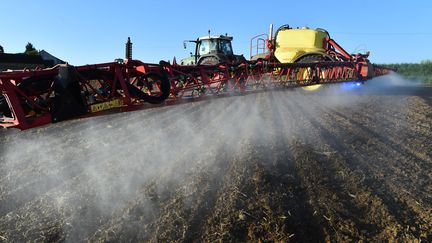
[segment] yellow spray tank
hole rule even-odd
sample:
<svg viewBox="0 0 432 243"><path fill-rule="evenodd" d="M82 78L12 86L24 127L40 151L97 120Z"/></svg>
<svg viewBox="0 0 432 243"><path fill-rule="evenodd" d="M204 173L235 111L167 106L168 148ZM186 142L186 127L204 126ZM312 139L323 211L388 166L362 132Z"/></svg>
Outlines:
<svg viewBox="0 0 432 243"><path fill-rule="evenodd" d="M277 30L273 43L274 45L274 55L277 60L282 63L292 63L301 61L303 57L312 55L317 56L321 56L321 59L325 59L327 55L326 54L325 39L329 36L326 30L320 29L316 29L314 30L307 27L296 29L289 28L286 24Z"/></svg>
<svg viewBox="0 0 432 243"><path fill-rule="evenodd" d="M330 38L327 31L322 29L310 29L307 27L292 29L287 25L282 26L276 31L274 40L272 41L274 53L274 57L281 63L310 62L330 61L333 59L326 54L326 38ZM299 76L298 79L307 79L311 72L310 70L305 69L303 72L299 72ZM304 87L302 89L309 91L317 90L321 85L317 84ZM270 33L272 33L272 25L270 28ZM324 73L319 74L324 76Z"/></svg>
<svg viewBox="0 0 432 243"><path fill-rule="evenodd" d="M328 61L333 61L333 58L327 54L327 46L326 37L328 40L329 36L327 31L323 29L310 29L307 27L293 29L286 25L281 26L276 32L273 39L273 25L270 25L270 29L268 45L268 49L273 53L269 54L278 62L283 63L304 63ZM298 79L307 79L311 72L311 70L304 69L306 70L298 73ZM318 89L321 85L317 84L304 87L302 89L310 91ZM324 76L324 73L319 74Z"/></svg>
<svg viewBox="0 0 432 243"><path fill-rule="evenodd" d="M251 39L250 53L252 61L261 59L269 62L284 63L306 63L306 65L297 65L295 80L300 82L305 81L308 85L307 89L309 90L318 88L320 86L309 86L311 80L318 85L323 80L331 79L330 74L321 69L315 65L307 65L307 63L322 63L331 62L335 65L346 63L354 66L356 74L360 80L369 79L375 76L382 71L387 69L371 64L368 58L369 52L364 53L350 54L340 46L337 42L330 38L329 33L325 30L320 28L314 29L309 29L308 27L298 28L290 28L289 25L284 25L279 28L273 36L273 26L270 24L270 31L269 35L265 34L257 35Z"/></svg>

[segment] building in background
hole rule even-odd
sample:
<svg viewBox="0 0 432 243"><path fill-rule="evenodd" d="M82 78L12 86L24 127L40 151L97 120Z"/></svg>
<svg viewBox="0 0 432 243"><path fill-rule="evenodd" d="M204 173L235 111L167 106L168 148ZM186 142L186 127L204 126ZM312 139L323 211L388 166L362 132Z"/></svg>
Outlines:
<svg viewBox="0 0 432 243"><path fill-rule="evenodd" d="M52 55L44 50L39 51L37 55L29 55L20 53L16 54L9 53L5 53L0 51L0 71L13 70L21 70L27 68L27 69L44 68L52 67L58 64L62 64L66 63L66 62Z"/></svg>
<svg viewBox="0 0 432 243"><path fill-rule="evenodd" d="M65 64L66 62L52 55L44 50L40 50L42 51L39 51L39 55L41 56L43 60L49 60L53 62L53 65L61 64Z"/></svg>

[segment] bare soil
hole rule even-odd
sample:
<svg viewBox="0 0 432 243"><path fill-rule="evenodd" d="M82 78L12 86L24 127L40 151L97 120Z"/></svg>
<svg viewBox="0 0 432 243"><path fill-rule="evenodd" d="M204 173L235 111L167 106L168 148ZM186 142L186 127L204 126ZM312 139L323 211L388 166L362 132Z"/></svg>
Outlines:
<svg viewBox="0 0 432 243"><path fill-rule="evenodd" d="M66 122L22 132L11 130L0 131L0 242L42 241L46 242L77 241L106 242L192 242L299 241L303 242L358 241L368 242L387 241L432 242L432 87L384 87L373 89L365 86L363 90L334 93L326 90L311 93L299 90L267 92L114 115Z"/></svg>

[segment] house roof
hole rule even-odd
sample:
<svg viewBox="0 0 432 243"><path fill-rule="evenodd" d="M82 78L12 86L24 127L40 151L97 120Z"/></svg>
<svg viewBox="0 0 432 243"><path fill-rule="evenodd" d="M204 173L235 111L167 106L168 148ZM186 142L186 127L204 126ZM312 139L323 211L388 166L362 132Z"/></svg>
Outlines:
<svg viewBox="0 0 432 243"><path fill-rule="evenodd" d="M0 63L20 63L39 64L47 64L47 61L42 58L41 56L37 55L18 54L4 53L0 53Z"/></svg>
<svg viewBox="0 0 432 243"><path fill-rule="evenodd" d="M55 65L60 64L65 64L66 62L56 57L44 50L40 50L42 51L39 51L39 55L45 60L49 60L53 61L54 66Z"/></svg>
<svg viewBox="0 0 432 243"><path fill-rule="evenodd" d="M52 55L44 50L40 50L38 55L29 55L21 53L14 54L10 53L0 53L0 71L9 70L7 69L16 70L20 70L26 68L32 68L39 67L44 68L51 67L58 64L62 64L66 63L66 62Z"/></svg>

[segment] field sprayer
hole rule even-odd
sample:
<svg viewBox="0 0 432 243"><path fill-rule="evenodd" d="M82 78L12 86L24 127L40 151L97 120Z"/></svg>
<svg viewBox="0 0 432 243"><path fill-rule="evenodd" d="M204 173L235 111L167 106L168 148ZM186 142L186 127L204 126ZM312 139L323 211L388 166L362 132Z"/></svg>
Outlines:
<svg viewBox="0 0 432 243"><path fill-rule="evenodd" d="M50 123L93 114L105 110L116 108L122 110L134 109L146 102L154 104L163 102L169 95L170 86L167 79L160 75L159 64L147 64L134 60L127 60L123 63L116 62L81 66L58 65L52 68L40 70L25 70L0 73L0 89L3 95L0 101L0 126L7 127L16 127L20 129L26 129Z"/></svg>
<svg viewBox="0 0 432 243"><path fill-rule="evenodd" d="M303 61L281 62L282 58L291 55L284 52L278 53L278 47L282 46L283 42L278 42L278 33L274 39L252 38L263 45L264 55L256 56L249 61L235 62L223 62L212 65L178 65L174 59L172 64L162 61L158 64L145 63L132 59L130 40L126 46L126 59L115 62L80 66L59 65L49 69L0 72L0 126L26 129L64 120L101 114L103 110L124 111L153 106L147 104L170 105L192 100L205 99L209 97L242 94L279 88L302 87L320 84L337 83L351 81L363 81L389 73L390 69L371 64L367 59L367 54L349 55L335 42L321 34L313 34L305 37L311 43L320 47L318 52L304 52L315 58L303 58ZM316 36L323 36L322 43L316 41Z"/></svg>
<svg viewBox="0 0 432 243"><path fill-rule="evenodd" d="M362 80L370 79L374 77L386 74L391 70L387 68L373 64L368 60L369 52L364 53L350 54L335 41L330 36L329 32L324 29L318 28L314 30L307 27L297 28L292 28L288 25L283 25L277 29L273 36L273 25L270 25L270 29L269 34L261 34L252 38L250 42L250 56L251 60L266 60L273 63L332 63L335 65L341 65L348 64ZM312 75L316 81L316 85L310 85L305 88L312 89L320 88L320 80L327 79L327 73L318 68L314 69L312 67L297 74L301 76L308 76Z"/></svg>

